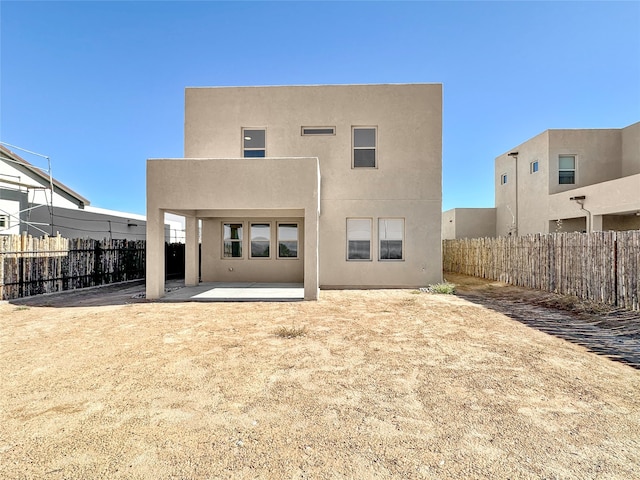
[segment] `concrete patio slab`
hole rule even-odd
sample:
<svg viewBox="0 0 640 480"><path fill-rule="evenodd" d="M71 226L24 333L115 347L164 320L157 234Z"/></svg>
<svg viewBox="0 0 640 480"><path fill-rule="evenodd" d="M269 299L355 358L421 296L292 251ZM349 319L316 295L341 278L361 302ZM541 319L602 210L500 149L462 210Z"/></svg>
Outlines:
<svg viewBox="0 0 640 480"><path fill-rule="evenodd" d="M168 302L185 301L297 301L302 301L304 297L304 285L297 283L243 283L211 282L189 287L183 287L166 293L160 300Z"/></svg>

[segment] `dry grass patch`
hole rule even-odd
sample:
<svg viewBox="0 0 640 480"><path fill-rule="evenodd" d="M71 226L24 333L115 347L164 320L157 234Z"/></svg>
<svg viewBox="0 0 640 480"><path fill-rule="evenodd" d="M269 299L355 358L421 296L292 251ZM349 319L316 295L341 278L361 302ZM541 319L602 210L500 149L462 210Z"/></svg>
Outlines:
<svg viewBox="0 0 640 480"><path fill-rule="evenodd" d="M276 329L274 333L277 337L291 339L289 338L294 338L304 336L307 334L307 330L306 326L281 326Z"/></svg>

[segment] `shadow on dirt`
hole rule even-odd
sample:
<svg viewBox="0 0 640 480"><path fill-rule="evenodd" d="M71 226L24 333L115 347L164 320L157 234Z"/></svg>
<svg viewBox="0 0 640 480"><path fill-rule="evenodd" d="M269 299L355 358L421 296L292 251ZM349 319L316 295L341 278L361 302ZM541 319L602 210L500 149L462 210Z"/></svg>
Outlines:
<svg viewBox="0 0 640 480"><path fill-rule="evenodd" d="M145 303L146 299L144 298L145 286L145 280L137 280L135 281L67 291L56 293L39 295L11 300L8 303L18 306L43 307L54 307L58 308L77 307L123 305L133 303ZM167 284L175 283L180 285L184 281L168 281Z"/></svg>
<svg viewBox="0 0 640 480"><path fill-rule="evenodd" d="M600 312L590 312L578 306L565 306L571 302L562 302L562 296L511 286L496 289L494 284L486 282L486 286L475 285L471 288L467 288L463 285L459 287L456 295L466 300L498 312L526 325L546 333L582 346L595 353L640 369L640 313L611 307Z"/></svg>

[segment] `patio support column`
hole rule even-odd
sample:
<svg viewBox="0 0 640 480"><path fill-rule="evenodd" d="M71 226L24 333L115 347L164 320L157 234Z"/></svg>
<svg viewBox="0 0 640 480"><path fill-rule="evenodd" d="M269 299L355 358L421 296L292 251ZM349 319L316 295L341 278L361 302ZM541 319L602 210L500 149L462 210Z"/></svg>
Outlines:
<svg viewBox="0 0 640 480"><path fill-rule="evenodd" d="M164 295L165 267L165 241L164 218L164 211L153 207L149 206L147 211L146 234L146 299L159 299Z"/></svg>
<svg viewBox="0 0 640 480"><path fill-rule="evenodd" d="M186 216L185 255L185 286L197 286L199 283L199 239L198 218L194 216Z"/></svg>
<svg viewBox="0 0 640 480"><path fill-rule="evenodd" d="M318 226L319 222L319 216L317 207L315 207L305 209L304 256L304 300L317 300L319 293L319 264L318 243L319 230Z"/></svg>

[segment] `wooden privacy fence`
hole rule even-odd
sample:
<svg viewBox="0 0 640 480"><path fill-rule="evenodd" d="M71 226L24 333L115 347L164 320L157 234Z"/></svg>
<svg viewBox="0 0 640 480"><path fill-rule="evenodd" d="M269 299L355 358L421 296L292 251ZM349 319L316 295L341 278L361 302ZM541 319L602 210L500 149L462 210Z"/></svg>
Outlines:
<svg viewBox="0 0 640 480"><path fill-rule="evenodd" d="M49 293L144 278L145 274L145 241L74 239L66 239L59 236L36 238L25 235L15 236L0 236L0 299L7 300L44 293Z"/></svg>
<svg viewBox="0 0 640 480"><path fill-rule="evenodd" d="M457 273L506 282L514 285L544 290L640 311L640 231L611 232L538 234L525 236L448 240L443 240L443 268L445 272Z"/></svg>

